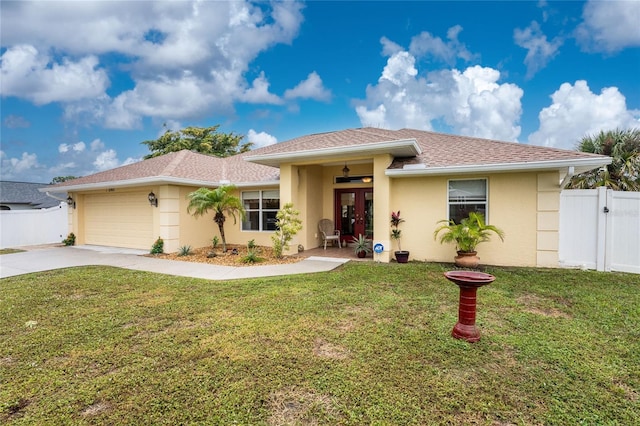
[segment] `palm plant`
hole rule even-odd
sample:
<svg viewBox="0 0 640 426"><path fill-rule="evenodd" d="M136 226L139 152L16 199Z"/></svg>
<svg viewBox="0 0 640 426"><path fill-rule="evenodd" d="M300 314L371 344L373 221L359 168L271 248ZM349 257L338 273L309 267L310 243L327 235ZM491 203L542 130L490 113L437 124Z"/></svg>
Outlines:
<svg viewBox="0 0 640 426"><path fill-rule="evenodd" d="M504 232L495 226L485 224L483 213L474 212L470 212L468 217L464 219L458 224L451 220L442 220L437 223L442 223L434 232L434 239L436 239L441 232L444 231L440 236L440 243L455 243L457 251L464 253L472 253L476 251L476 247L479 243L489 241L491 233L495 233L504 242Z"/></svg>
<svg viewBox="0 0 640 426"><path fill-rule="evenodd" d="M235 189L234 185L225 185L212 190L207 188L200 188L192 193L188 194L189 204L187 210L188 213L195 212L192 214L196 217L206 214L210 210L214 210L214 222L218 225L223 247L223 252L226 252L226 241L224 229L224 224L226 220L226 215L232 216L236 224L236 213L244 220L246 215L245 210L240 199L232 194Z"/></svg>
<svg viewBox="0 0 640 426"><path fill-rule="evenodd" d="M602 131L596 136L585 136L578 144L578 151L606 155L612 157L612 163L600 169L584 172L573 177L568 187L574 189L592 189L602 185L616 190L625 191L640 191L640 128L624 130Z"/></svg>

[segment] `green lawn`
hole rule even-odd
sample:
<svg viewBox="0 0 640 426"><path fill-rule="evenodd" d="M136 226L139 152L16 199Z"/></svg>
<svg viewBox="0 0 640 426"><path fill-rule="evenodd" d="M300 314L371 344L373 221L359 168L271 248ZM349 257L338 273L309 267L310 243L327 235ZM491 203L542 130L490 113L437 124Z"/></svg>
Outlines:
<svg viewBox="0 0 640 426"><path fill-rule="evenodd" d="M478 291L478 323L483 339L474 345L451 338L450 332L457 319L458 288L442 277L447 265L411 263L405 265L353 262L330 273L223 282L183 278L104 267L73 268L0 280L0 423L23 424L460 424L508 425L513 424L640 424L640 275L563 270L486 268L497 280Z"/></svg>

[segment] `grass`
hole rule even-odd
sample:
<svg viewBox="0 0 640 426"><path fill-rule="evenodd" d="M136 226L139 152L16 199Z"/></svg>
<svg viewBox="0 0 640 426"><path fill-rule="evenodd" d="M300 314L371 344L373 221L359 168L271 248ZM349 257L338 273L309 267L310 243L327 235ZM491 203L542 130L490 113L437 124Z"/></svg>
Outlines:
<svg viewBox="0 0 640 426"><path fill-rule="evenodd" d="M478 323L483 339L474 345L449 337L457 318L458 289L441 276L447 265L412 263L404 265L355 262L329 273L224 282L214 282L105 267L75 268L0 279L0 423L19 424L462 424L637 424L640 420L640 278L636 275L585 271L487 268L498 279L478 292Z"/></svg>
<svg viewBox="0 0 640 426"><path fill-rule="evenodd" d="M19 249L7 248L5 249L0 249L0 255L10 254L24 252L24 250Z"/></svg>

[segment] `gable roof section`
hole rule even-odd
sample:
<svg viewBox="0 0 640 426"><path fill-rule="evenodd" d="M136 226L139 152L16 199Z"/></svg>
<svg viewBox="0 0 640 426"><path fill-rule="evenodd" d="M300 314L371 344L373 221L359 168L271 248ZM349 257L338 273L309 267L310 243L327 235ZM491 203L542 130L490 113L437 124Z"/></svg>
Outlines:
<svg viewBox="0 0 640 426"><path fill-rule="evenodd" d="M99 189L107 187L121 187L172 183L199 186L218 186L222 184L231 182L239 186L254 185L258 183L277 183L279 176L279 170L274 168L245 162L240 158L221 158L193 152L186 150L181 150L135 163L64 182L55 186L55 188L63 188L68 191L78 190Z"/></svg>
<svg viewBox="0 0 640 426"><path fill-rule="evenodd" d="M46 192L53 192L50 185L39 183L18 182L8 181L0 181L0 203L5 204L23 204L28 205L35 209L57 207L63 199L67 196L64 190L57 193L59 200L40 192L40 188L44 188Z"/></svg>
<svg viewBox="0 0 640 426"><path fill-rule="evenodd" d="M605 165L611 162L610 157L573 151L470 137L453 135L410 129L392 130L372 128L361 128L305 136L257 150L248 156L246 160L275 166L282 162L290 162L322 157L329 158L328 152L336 152L344 158L349 155L383 153L388 153L396 157L385 174L396 177L432 174L448 174L459 173L538 170L550 170L573 167L576 173Z"/></svg>

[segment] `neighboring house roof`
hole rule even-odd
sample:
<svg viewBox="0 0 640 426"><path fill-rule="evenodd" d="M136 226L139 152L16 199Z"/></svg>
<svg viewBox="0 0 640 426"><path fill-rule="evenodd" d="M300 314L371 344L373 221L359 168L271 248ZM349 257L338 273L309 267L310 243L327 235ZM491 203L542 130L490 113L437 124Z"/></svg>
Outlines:
<svg viewBox="0 0 640 426"><path fill-rule="evenodd" d="M65 199L67 195L64 191L55 193L51 191L56 198L49 196L45 193L51 185L40 183L19 182L7 181L0 181L0 204L17 204L28 205L32 208L37 209L54 207L59 205L61 201Z"/></svg>
<svg viewBox="0 0 640 426"><path fill-rule="evenodd" d="M373 128L359 128L304 136L226 158L221 158L183 150L62 183L56 186L68 190L81 190L111 186L134 186L145 184L169 183L214 186L229 183L239 186L277 184L279 179L279 165L284 162L303 162L321 158L325 161L340 161L381 153L391 154L395 159L386 171L386 175L399 177L406 176L481 172L574 169L575 173L603 166L612 162L610 157L574 151L409 129L393 130Z"/></svg>

